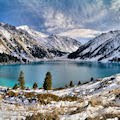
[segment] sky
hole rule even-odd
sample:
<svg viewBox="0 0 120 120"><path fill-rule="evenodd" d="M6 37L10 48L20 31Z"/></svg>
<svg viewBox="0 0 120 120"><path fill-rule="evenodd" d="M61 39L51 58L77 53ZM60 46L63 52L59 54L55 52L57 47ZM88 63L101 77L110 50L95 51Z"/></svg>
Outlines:
<svg viewBox="0 0 120 120"><path fill-rule="evenodd" d="M115 29L120 29L120 0L0 0L0 22L8 23L17 26L23 25L27 25L37 30L47 32L54 33L62 31L64 31L77 28L82 29L91 29L101 31L105 31Z"/></svg>

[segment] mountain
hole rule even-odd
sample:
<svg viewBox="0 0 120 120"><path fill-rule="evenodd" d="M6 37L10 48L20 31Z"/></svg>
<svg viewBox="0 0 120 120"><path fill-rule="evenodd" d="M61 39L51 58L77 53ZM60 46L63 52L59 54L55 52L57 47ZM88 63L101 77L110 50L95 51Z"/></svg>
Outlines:
<svg viewBox="0 0 120 120"><path fill-rule="evenodd" d="M104 61L119 61L120 59L120 30L115 30L117 31L112 31L105 33L103 33L97 37L92 40L91 40L85 44L81 46L80 46L78 50L68 55L68 58L73 59L89 60Z"/></svg>
<svg viewBox="0 0 120 120"><path fill-rule="evenodd" d="M41 33L30 28L28 26L16 27L8 24L0 23L0 53L4 55L9 58L16 57L18 60L23 61L27 60L28 61L34 61L45 58L51 59L57 56L62 56L66 54L74 51L78 49L80 45L80 43L73 39L66 37L58 37L54 35L50 36L47 35L43 33ZM68 49L66 48L64 47L68 47ZM72 48L74 49L71 49Z"/></svg>
<svg viewBox="0 0 120 120"><path fill-rule="evenodd" d="M81 44L81 43L76 40L69 37L57 35L54 34L50 35L45 34L34 30L27 26L21 26L16 28L19 30L21 30L27 33L33 38L37 41L43 46L45 46L50 49L58 49L56 50L64 52L69 53L73 52L77 50Z"/></svg>
<svg viewBox="0 0 120 120"><path fill-rule="evenodd" d="M48 37L48 35L34 30L30 28L30 27L26 25L24 25L17 27L18 30L22 30L28 33L33 37L38 38L36 39Z"/></svg>
<svg viewBox="0 0 120 120"><path fill-rule="evenodd" d="M51 35L46 39L47 41L48 42L44 45L47 46L49 48L54 49L58 49L60 51L69 53L70 51L70 53L77 50L81 45L81 43L74 39L67 37L56 35Z"/></svg>
<svg viewBox="0 0 120 120"><path fill-rule="evenodd" d="M4 53L18 58L22 60L23 59L25 59L31 61L36 60L36 58L41 58L45 57L50 58L51 56L47 49L42 46L36 41L28 34L25 32L24 32L17 30L15 26L13 26L6 24L0 24L0 53Z"/></svg>

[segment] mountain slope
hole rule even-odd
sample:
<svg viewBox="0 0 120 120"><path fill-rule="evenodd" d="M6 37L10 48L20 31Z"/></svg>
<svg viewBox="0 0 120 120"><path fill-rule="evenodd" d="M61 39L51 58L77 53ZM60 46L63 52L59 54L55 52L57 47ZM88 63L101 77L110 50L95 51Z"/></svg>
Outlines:
<svg viewBox="0 0 120 120"><path fill-rule="evenodd" d="M47 49L43 47L39 44L31 37L27 34L16 29L16 27L6 24L1 24L0 27L0 41L1 45L0 50L1 53L5 53L10 55L15 56L22 59L23 58L30 60L32 60L32 61L36 59L36 58L51 57L51 56ZM38 55L39 53L39 57Z"/></svg>
<svg viewBox="0 0 120 120"><path fill-rule="evenodd" d="M46 37L47 41L45 45L46 46L49 48L54 49L58 49L60 51L70 53L76 51L81 45L81 43L74 39L67 37L60 36L56 35L50 35L47 39Z"/></svg>
<svg viewBox="0 0 120 120"><path fill-rule="evenodd" d="M75 51L80 47L81 43L76 40L65 36L55 35L51 34L53 35L47 35L43 33L36 31L32 29L27 26L21 26L16 28L19 30L21 30L27 33L34 39L40 43L41 45L46 47L50 49L57 49L58 51L70 53Z"/></svg>
<svg viewBox="0 0 120 120"><path fill-rule="evenodd" d="M79 58L77 59L88 60L95 60L99 61L104 60L117 61L119 60L120 52L120 31L118 30L116 31L111 31L107 33L104 33L94 39L89 41L89 42L85 44L80 47L79 48L77 51L72 53L68 55L68 58L72 59L76 59Z"/></svg>
<svg viewBox="0 0 120 120"><path fill-rule="evenodd" d="M58 56L62 56L66 54L74 51L78 49L80 45L80 43L75 40L69 38L57 37L57 39L54 39L54 37L49 37L49 36L39 32L33 30L26 26L17 28L14 26L2 23L0 23L0 53L4 53L8 55L10 55L16 57L22 61L25 59L29 61L33 61L41 59L46 58L50 59L55 57ZM66 48L65 50L65 47L68 47L68 49ZM63 48L60 46L64 46ZM72 48L73 46L73 49L71 49ZM69 47L70 45L70 48Z"/></svg>

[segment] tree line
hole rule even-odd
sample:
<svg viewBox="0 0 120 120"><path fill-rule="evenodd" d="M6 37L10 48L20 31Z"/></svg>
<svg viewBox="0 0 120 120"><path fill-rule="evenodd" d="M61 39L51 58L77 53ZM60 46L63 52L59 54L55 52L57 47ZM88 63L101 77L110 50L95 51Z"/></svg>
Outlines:
<svg viewBox="0 0 120 120"><path fill-rule="evenodd" d="M52 88L52 76L51 72L47 72L45 76L44 82L43 85L43 89L46 90L51 90ZM21 71L18 78L18 83L13 86L13 89L18 89L19 88L23 90L25 89L25 82L24 73L25 72ZM72 87L74 87L74 85L73 81L70 81L69 85L65 85L65 88ZM32 88L35 89L39 88L38 87L38 85L35 81ZM82 84L80 80L77 85L78 85L78 86ZM92 77L90 81L94 81L94 77L93 79Z"/></svg>
<svg viewBox="0 0 120 120"><path fill-rule="evenodd" d="M52 76L50 72L47 72L44 80L43 87L44 90L51 90L52 88ZM25 72L21 71L18 78L18 83L13 86L13 89L18 89L19 88L23 90L25 89L25 82L24 73ZM33 85L33 89L37 89L38 88L38 84L35 82Z"/></svg>

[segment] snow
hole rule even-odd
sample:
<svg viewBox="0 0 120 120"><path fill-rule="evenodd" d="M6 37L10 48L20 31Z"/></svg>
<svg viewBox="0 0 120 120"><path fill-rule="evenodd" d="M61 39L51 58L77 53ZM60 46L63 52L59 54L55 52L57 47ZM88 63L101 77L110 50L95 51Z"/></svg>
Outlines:
<svg viewBox="0 0 120 120"><path fill-rule="evenodd" d="M2 35L4 36L9 40L11 38L11 34L6 30L2 27L0 25L0 33L4 34Z"/></svg>
<svg viewBox="0 0 120 120"><path fill-rule="evenodd" d="M25 25L23 26L16 27L6 24L1 24L0 28L1 40L0 49L0 53L4 53L20 58L18 59L22 59L23 58L28 60L29 61L40 61L40 60L45 58L46 59L50 59L54 57L60 56L77 50L80 47L81 43L73 39L67 37L63 37L54 35L48 35L44 33L36 31ZM33 55L33 50L34 52L35 55Z"/></svg>
<svg viewBox="0 0 120 120"><path fill-rule="evenodd" d="M24 26L20 26L16 28L19 30L23 30L28 33L29 33L29 35L35 39L35 40L39 42L40 45L41 43L41 45L46 47L50 49L55 49L59 50L63 52L68 52L70 53L75 51L79 48L80 44L80 43L75 40L68 37L65 37L57 35L48 35L37 31L32 29L29 27L25 25Z"/></svg>
<svg viewBox="0 0 120 120"><path fill-rule="evenodd" d="M1 102L0 100L0 105L2 110L0 110L0 116L2 113L3 118L7 117L10 118L25 118L25 116L30 115L35 113L33 112L48 113L54 111L58 111L62 114L59 115L60 119L61 120L84 120L89 117L94 118L101 115L101 116L105 114L114 114L119 115L120 113L120 98L116 98L116 93L113 91L118 90L120 90L120 84L118 83L120 80L120 74L119 74L101 79L98 80L100 81L95 81L85 84L78 86L72 87L74 88L69 88L61 90L53 91L55 90L46 91L42 89L32 90L23 90L17 89L19 90L13 90L13 92L20 93L21 97L13 97L5 96L5 100L4 98ZM76 96L83 100L83 101L80 102L79 100L77 101L69 102L71 101L51 101L51 103L45 105L43 104L39 104L36 99L35 101L34 98L30 103L28 100L24 95L23 97L23 92L30 93L28 92L33 92L36 94L43 94L48 93L56 95L61 97L66 96ZM97 105L93 106L90 102L92 99L101 101L102 102ZM0 87L0 92L4 94L4 91L8 88L4 87ZM119 118L117 117L114 118L116 120ZM109 103L113 103L111 104L109 106ZM10 111L14 111L13 113ZM5 111L5 113L2 112ZM75 113L73 112L74 110L75 112ZM113 118L109 118L112 119L114 119ZM17 104L18 106L15 105Z"/></svg>
<svg viewBox="0 0 120 120"><path fill-rule="evenodd" d="M106 33L103 33L95 38L91 40L85 44L83 45L77 50L76 55L76 56L80 56L76 58L77 60L77 58L86 60L87 61L97 61L101 59L101 61L108 61L113 59L114 58L119 58L120 52L119 53L120 47L120 31L119 30L115 31L111 31Z"/></svg>
<svg viewBox="0 0 120 120"><path fill-rule="evenodd" d="M34 30L28 26L27 25L23 25L16 28L19 30L23 30L26 31L31 35L34 37L39 38L44 38L48 37L48 35L44 33L36 31L37 30Z"/></svg>

